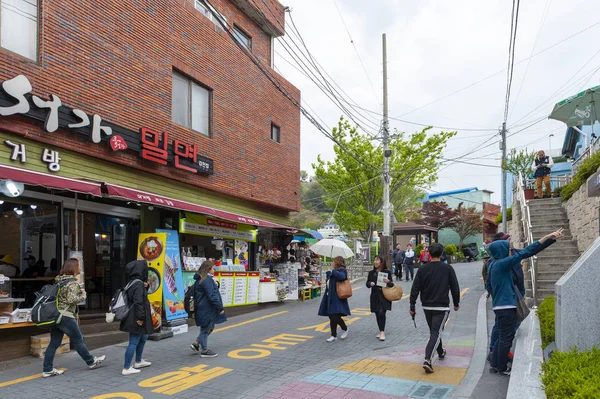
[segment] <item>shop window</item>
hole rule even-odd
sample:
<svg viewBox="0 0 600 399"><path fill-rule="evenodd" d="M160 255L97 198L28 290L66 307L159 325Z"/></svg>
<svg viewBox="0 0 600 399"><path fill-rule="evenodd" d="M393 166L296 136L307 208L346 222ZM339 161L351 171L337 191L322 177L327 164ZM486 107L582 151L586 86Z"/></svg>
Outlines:
<svg viewBox="0 0 600 399"><path fill-rule="evenodd" d="M195 8L217 26L222 28L221 23L227 24L227 18L213 7L206 3L202 0L195 0Z"/></svg>
<svg viewBox="0 0 600 399"><path fill-rule="evenodd" d="M272 124L271 127L271 139L274 141L279 143L281 138L281 131L280 127L274 124Z"/></svg>
<svg viewBox="0 0 600 399"><path fill-rule="evenodd" d="M247 34L240 28L236 25L234 25L233 32L233 34L237 41L245 47L246 49L251 50L252 41L251 37Z"/></svg>
<svg viewBox="0 0 600 399"><path fill-rule="evenodd" d="M0 0L0 46L15 53L32 60L37 60L38 35L38 0Z"/></svg>
<svg viewBox="0 0 600 399"><path fill-rule="evenodd" d="M172 119L175 123L198 132L209 137L210 135L211 92L207 89L189 78L177 72L173 72L172 77Z"/></svg>

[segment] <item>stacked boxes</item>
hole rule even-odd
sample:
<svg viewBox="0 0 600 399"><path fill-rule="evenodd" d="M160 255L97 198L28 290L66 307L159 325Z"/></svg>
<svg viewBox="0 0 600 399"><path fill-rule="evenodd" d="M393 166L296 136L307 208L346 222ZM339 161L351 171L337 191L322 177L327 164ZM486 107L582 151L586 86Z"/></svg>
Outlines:
<svg viewBox="0 0 600 399"><path fill-rule="evenodd" d="M30 354L35 357L43 358L47 348L50 342L50 334L41 334L43 335L31 336L31 343ZM61 344L57 350L55 354L60 354L65 353L70 351L70 341L68 336L64 335Z"/></svg>

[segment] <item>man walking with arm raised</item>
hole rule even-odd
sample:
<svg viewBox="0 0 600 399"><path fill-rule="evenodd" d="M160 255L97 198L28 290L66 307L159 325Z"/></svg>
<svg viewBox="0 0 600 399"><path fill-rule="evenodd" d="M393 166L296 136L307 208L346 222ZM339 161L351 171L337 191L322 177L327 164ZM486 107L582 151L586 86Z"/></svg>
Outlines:
<svg viewBox="0 0 600 399"><path fill-rule="evenodd" d="M449 290L452 295L454 310L458 312L460 299L460 289L455 272L451 265L441 262L440 258L444 249L441 244L436 243L431 245L429 252L432 258L430 262L419 268L413 282L410 299L410 314L414 317L417 298L420 294L422 305L430 331L430 336L425 353L425 361L422 366L427 373L433 373L432 355L435 349L441 361L447 356L441 338L442 332L450 311Z"/></svg>

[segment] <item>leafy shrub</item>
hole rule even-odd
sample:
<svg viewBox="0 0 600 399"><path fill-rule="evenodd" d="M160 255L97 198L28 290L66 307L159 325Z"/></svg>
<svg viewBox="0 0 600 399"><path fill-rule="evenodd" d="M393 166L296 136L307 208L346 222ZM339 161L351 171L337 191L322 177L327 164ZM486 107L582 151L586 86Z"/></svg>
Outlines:
<svg viewBox="0 0 600 399"><path fill-rule="evenodd" d="M512 207L508 208L507 209L507 221L512 221ZM498 225L501 223L502 223L502 213L500 213L496 216L495 220L495 224Z"/></svg>
<svg viewBox="0 0 600 399"><path fill-rule="evenodd" d="M578 191L581 186L586 183L587 179L597 171L600 166L600 152L597 152L582 162L572 180L570 183L562 187L561 194L564 202L571 198L574 193Z"/></svg>
<svg viewBox="0 0 600 399"><path fill-rule="evenodd" d="M456 246L457 245L451 244L445 247L446 255L450 256L456 254L458 250Z"/></svg>
<svg viewBox="0 0 600 399"><path fill-rule="evenodd" d="M563 187L556 187L553 193L553 196L556 197L560 197L561 195L561 194Z"/></svg>
<svg viewBox="0 0 600 399"><path fill-rule="evenodd" d="M577 348L573 348L570 352L562 352L554 351L549 361L542 364L542 381L548 399L565 399L572 398L577 399L600 398L600 348L593 348L587 351L580 353L577 352Z"/></svg>
<svg viewBox="0 0 600 399"><path fill-rule="evenodd" d="M555 296L549 296L539 305L537 313L540 321L540 326L542 342L542 347L544 348L550 344L555 341Z"/></svg>
<svg viewBox="0 0 600 399"><path fill-rule="evenodd" d="M421 244L420 244L416 246L414 251L416 259L418 259L419 258L421 253L423 249L423 245Z"/></svg>
<svg viewBox="0 0 600 399"><path fill-rule="evenodd" d="M461 252L457 252L456 254L459 260L464 260L466 259L465 255Z"/></svg>

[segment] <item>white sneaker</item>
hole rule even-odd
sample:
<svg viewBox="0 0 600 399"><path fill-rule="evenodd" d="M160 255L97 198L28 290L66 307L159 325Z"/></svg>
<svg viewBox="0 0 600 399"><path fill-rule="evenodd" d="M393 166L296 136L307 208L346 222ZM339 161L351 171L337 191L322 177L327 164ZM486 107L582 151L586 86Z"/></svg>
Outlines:
<svg viewBox="0 0 600 399"><path fill-rule="evenodd" d="M331 336L331 337L327 339L327 342L333 342L337 340L337 337L335 337Z"/></svg>
<svg viewBox="0 0 600 399"><path fill-rule="evenodd" d="M136 370L137 369L143 368L151 366L152 363L147 361L143 359L139 362L135 362L133 366Z"/></svg>
<svg viewBox="0 0 600 399"><path fill-rule="evenodd" d="M63 370L54 369L49 372L44 372L42 373L42 377L45 378L56 376L58 376L64 374L64 370Z"/></svg>
<svg viewBox="0 0 600 399"><path fill-rule="evenodd" d="M90 370L98 367L106 358L105 354L101 356L97 357L94 357L94 363L88 366Z"/></svg>
<svg viewBox="0 0 600 399"><path fill-rule="evenodd" d="M376 337L378 339L380 339L381 333L381 332L377 334Z"/></svg>
<svg viewBox="0 0 600 399"><path fill-rule="evenodd" d="M123 369L122 371L122 375L126 376L129 375L136 374L141 372L141 370L131 367L128 369Z"/></svg>
<svg viewBox="0 0 600 399"><path fill-rule="evenodd" d="M348 329L344 331L343 330L340 338L343 340L347 338L348 334Z"/></svg>

